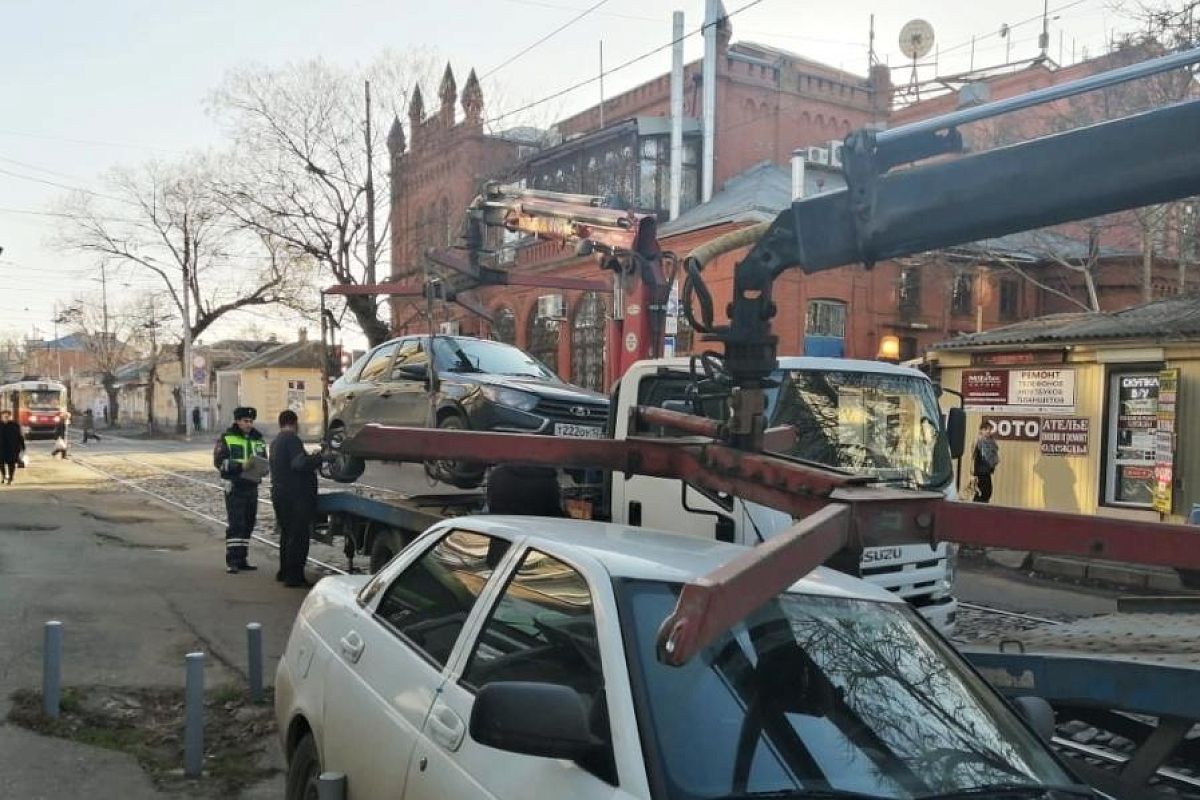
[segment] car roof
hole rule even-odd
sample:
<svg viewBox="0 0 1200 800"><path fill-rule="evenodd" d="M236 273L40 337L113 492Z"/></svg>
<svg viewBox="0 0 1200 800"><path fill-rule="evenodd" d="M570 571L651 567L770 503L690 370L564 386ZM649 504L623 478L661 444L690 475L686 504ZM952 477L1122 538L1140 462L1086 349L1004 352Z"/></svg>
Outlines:
<svg viewBox="0 0 1200 800"><path fill-rule="evenodd" d="M479 515L449 519L439 527L470 530L512 539L524 539L527 544L552 554L582 553L599 561L613 577L678 582L687 582L708 574L749 549L745 546L660 530L593 521L529 516ZM791 590L800 593L840 596L891 602L902 602L895 594L861 580L821 566L793 584Z"/></svg>
<svg viewBox="0 0 1200 800"><path fill-rule="evenodd" d="M777 359L780 369L879 373L928 380L927 376L918 370L882 361L806 356L782 356ZM666 367L672 369L689 370L691 359L687 357L674 357L638 362L633 367Z"/></svg>

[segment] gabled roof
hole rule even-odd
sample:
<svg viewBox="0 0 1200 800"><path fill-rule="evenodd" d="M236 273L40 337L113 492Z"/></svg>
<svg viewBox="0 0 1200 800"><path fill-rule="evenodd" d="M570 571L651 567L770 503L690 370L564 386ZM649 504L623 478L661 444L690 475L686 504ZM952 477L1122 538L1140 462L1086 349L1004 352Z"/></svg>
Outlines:
<svg viewBox="0 0 1200 800"><path fill-rule="evenodd" d="M1041 229L1021 232L947 248L947 252L953 255L964 255L975 258L999 257L1025 263L1037 263L1058 260L1073 262L1085 262L1089 257L1089 243L1085 240L1078 239L1050 229ZM1098 258L1126 258L1140 256L1139 252L1099 245L1097 254Z"/></svg>
<svg viewBox="0 0 1200 800"><path fill-rule="evenodd" d="M245 361L232 365L235 370L278 368L320 369L322 361L322 350L321 343L316 341L302 341L280 345L256 355Z"/></svg>
<svg viewBox="0 0 1200 800"><path fill-rule="evenodd" d="M769 161L762 161L730 179L708 202L695 206L659 228L660 236L675 235L731 222L753 224L772 220L792 202L790 170ZM823 170L809 165L805 171L806 195L813 195L845 186L841 171Z"/></svg>
<svg viewBox="0 0 1200 800"><path fill-rule="evenodd" d="M1200 295L1181 295L1113 312L1084 312L1057 314L1024 321L985 332L961 335L951 340L934 345L930 350L960 350L998 346L1031 345L1042 343L1066 343L1113 340L1187 341L1200 340Z"/></svg>

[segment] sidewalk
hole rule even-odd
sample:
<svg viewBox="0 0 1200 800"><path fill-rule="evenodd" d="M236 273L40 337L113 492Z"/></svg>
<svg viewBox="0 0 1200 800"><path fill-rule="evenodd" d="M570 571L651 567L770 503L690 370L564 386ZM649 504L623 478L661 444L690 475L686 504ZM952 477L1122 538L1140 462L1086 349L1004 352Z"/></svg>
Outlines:
<svg viewBox="0 0 1200 800"><path fill-rule="evenodd" d="M1111 588L1165 592L1186 591L1176 570L1170 568L1149 566L1070 556L1037 554L1029 551L989 548L984 551L984 559L992 565L1031 573L1044 577L1086 582Z"/></svg>
<svg viewBox="0 0 1200 800"><path fill-rule="evenodd" d="M252 556L262 567L257 574L224 575L222 535L217 528L182 518L137 494L114 491L81 465L47 458L51 443L32 443L35 459L30 468L19 471L15 485L0 487L0 602L0 640L6 644L0 656L0 797L33 798L117 797L138 799L177 796L160 791L131 755L31 733L7 721L13 692L19 689L41 691L42 626L50 618L64 622L63 687L181 688L185 653L198 650L206 653L206 688L245 684L245 624L254 620L264 627L265 680L269 686L302 594L278 586L273 580L273 552L255 547ZM273 777L236 794L245 798L282 797L284 780L279 772ZM272 767L284 767L272 736L267 741ZM182 796L209 797L211 788L200 782Z"/></svg>

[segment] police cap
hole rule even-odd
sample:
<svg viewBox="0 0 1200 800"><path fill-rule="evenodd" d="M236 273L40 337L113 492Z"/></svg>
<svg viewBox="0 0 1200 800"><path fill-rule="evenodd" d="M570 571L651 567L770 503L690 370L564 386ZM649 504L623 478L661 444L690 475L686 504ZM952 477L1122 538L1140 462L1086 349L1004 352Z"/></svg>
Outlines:
<svg viewBox="0 0 1200 800"><path fill-rule="evenodd" d="M238 407L234 409L233 418L235 421L248 418L252 420L256 420L257 412L255 408L251 407Z"/></svg>

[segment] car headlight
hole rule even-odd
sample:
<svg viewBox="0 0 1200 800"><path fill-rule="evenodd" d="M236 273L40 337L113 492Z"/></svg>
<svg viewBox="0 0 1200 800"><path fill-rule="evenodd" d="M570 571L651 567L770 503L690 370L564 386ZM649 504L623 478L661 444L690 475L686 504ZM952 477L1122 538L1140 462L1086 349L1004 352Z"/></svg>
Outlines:
<svg viewBox="0 0 1200 800"><path fill-rule="evenodd" d="M946 569L945 574L941 580L936 584L933 594L938 597L945 596L952 593L956 578L958 554L958 544L946 543Z"/></svg>
<svg viewBox="0 0 1200 800"><path fill-rule="evenodd" d="M529 411L536 407L538 400L537 396L521 391L507 388L491 386L482 386L480 390L484 396L494 403L524 411Z"/></svg>

